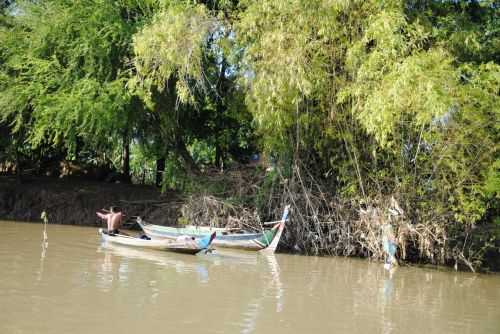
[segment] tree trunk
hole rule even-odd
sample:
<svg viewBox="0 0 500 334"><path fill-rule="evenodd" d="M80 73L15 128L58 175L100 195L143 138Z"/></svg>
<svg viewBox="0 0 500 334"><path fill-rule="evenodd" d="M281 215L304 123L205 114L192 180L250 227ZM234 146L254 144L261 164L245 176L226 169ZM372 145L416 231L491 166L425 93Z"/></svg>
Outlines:
<svg viewBox="0 0 500 334"><path fill-rule="evenodd" d="M123 150L122 154L123 160L123 171L124 181L128 183L132 182L131 181L130 168L130 143L128 135L128 131L126 131L123 136Z"/></svg>
<svg viewBox="0 0 500 334"><path fill-rule="evenodd" d="M20 158L19 156L19 152L17 148L15 148L15 155L16 173L16 180L18 184L21 184L22 182L22 168Z"/></svg>
<svg viewBox="0 0 500 334"><path fill-rule="evenodd" d="M83 145L82 140L80 137L77 137L75 141L75 148L74 157L75 161L79 162L80 155L81 149Z"/></svg>
<svg viewBox="0 0 500 334"><path fill-rule="evenodd" d="M215 163L218 169L222 171L224 167L224 156L223 151L219 144L216 144L215 159Z"/></svg>
<svg viewBox="0 0 500 334"><path fill-rule="evenodd" d="M224 131L225 127L225 118L226 106L224 102L223 97L227 92L226 78L225 74L226 68L226 62L224 58L222 58L220 71L218 80L216 88L217 92L216 109L217 117L217 137L215 163L218 169L222 171L224 167L225 153L223 147L221 146L220 139L226 137L219 135ZM224 147L227 147L226 143L223 143Z"/></svg>
<svg viewBox="0 0 500 334"><path fill-rule="evenodd" d="M165 158L163 157L156 160L156 177L155 184L157 187L161 187L163 179L163 175L165 170Z"/></svg>
<svg viewBox="0 0 500 334"><path fill-rule="evenodd" d="M188 151L184 142L182 139L178 139L176 145L176 149L177 153L181 156L185 164L185 166L188 171L188 172L197 174L200 172L198 167L192 157Z"/></svg>

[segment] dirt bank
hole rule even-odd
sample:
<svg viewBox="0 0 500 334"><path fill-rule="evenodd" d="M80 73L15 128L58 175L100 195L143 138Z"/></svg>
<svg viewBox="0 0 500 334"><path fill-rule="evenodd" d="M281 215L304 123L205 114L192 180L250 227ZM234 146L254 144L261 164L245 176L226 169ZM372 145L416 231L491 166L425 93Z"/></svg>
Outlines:
<svg viewBox="0 0 500 334"><path fill-rule="evenodd" d="M175 224L182 202L178 194L172 193L161 194L156 187L115 183L107 183L76 179L40 178L35 178L28 180L22 184L17 184L14 178L0 177L0 220L31 221L40 221L40 213L45 210L48 215L50 223L92 226L101 226L102 222L95 215L96 209L107 208L112 205L120 207L128 217L125 223L130 226L134 221L133 216L139 216L146 217L149 221L159 224Z"/></svg>

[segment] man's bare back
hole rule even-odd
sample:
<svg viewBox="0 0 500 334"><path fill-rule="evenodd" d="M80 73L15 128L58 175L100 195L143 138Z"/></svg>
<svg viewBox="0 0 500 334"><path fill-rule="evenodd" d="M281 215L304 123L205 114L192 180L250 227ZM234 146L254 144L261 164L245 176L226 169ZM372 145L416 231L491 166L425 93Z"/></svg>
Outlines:
<svg viewBox="0 0 500 334"><path fill-rule="evenodd" d="M102 209L101 211L103 211L107 213L96 212L97 216L102 219L107 221L107 225L108 233L118 233L118 227L121 225L124 214L121 212L114 209L116 208L111 207L109 211L107 210Z"/></svg>

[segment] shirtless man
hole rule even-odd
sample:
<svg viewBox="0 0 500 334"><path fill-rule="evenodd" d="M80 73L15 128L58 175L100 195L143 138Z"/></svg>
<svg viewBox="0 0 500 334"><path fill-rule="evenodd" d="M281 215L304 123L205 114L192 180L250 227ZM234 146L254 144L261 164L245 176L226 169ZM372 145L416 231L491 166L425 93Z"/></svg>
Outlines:
<svg viewBox="0 0 500 334"><path fill-rule="evenodd" d="M96 213L98 217L104 220L106 220L108 233L110 235L119 233L118 228L121 225L122 219L125 215L121 212L117 211L115 207L110 207L109 211L104 209L100 210L106 213L96 212Z"/></svg>

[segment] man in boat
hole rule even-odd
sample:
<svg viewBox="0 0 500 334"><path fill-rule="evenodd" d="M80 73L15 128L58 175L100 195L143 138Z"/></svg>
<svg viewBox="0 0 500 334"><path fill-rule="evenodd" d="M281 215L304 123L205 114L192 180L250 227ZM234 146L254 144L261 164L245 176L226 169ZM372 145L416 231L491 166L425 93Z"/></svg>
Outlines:
<svg viewBox="0 0 500 334"><path fill-rule="evenodd" d="M104 213L98 211L96 213L98 217L104 220L106 220L107 224L107 230L109 235L118 234L119 232L118 227L121 225L123 217L125 216L120 210L115 207L111 206L109 210L101 209Z"/></svg>

